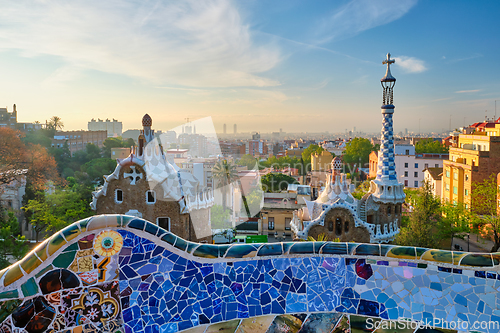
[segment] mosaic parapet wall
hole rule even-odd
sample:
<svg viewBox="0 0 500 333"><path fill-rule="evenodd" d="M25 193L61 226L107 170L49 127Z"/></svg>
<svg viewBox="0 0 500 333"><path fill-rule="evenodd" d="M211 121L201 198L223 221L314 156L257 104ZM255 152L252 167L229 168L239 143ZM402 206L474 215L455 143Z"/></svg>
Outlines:
<svg viewBox="0 0 500 333"><path fill-rule="evenodd" d="M500 332L499 327L491 324L500 322L500 302L498 295L500 284L499 264L500 254L478 254L376 244L318 242L212 245L188 242L142 219L118 215L102 215L77 222L48 239L19 262L0 272L0 332L175 332L179 331L194 332L272 332L276 331L305 332L369 332L372 323L426 322L440 328L449 323L463 323L459 331ZM416 329L401 330L397 332L414 332Z"/></svg>

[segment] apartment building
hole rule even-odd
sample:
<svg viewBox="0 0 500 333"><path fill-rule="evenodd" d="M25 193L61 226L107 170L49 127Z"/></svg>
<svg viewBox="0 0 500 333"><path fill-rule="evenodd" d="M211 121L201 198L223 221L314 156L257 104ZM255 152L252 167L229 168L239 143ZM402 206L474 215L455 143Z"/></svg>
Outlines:
<svg viewBox="0 0 500 333"><path fill-rule="evenodd" d="M107 138L107 130L97 131L85 131L81 130L79 131L60 131L56 132L52 141L51 146L53 147L62 148L67 141L67 144L71 154L77 151L85 149L87 144L91 143L101 148L103 147L103 143Z"/></svg>

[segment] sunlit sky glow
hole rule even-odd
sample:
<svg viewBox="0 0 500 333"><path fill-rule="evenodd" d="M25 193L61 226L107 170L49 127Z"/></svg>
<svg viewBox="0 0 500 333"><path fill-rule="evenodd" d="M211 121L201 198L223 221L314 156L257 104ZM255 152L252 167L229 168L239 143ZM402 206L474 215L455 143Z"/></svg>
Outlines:
<svg viewBox="0 0 500 333"><path fill-rule="evenodd" d="M66 129L86 129L91 118L119 119L125 129L139 128L143 113L151 114L154 128L168 130L183 123L186 118L195 119L211 116L218 132L226 122L229 133L237 123L239 132L247 131L323 132L342 132L346 129L375 132L380 130L381 78L386 71L381 62L389 51L397 61L392 71L397 80L395 91L395 131L418 131L419 121L422 131L440 131L449 129L450 121L453 128L494 116L495 102L500 116L500 40L500 1L425 1L403 0L377 1L370 0L352 1L233 1L225 0L203 1L124 1L0 0L0 105L12 110L12 104L17 104L19 122L44 121L54 115L61 116Z"/></svg>

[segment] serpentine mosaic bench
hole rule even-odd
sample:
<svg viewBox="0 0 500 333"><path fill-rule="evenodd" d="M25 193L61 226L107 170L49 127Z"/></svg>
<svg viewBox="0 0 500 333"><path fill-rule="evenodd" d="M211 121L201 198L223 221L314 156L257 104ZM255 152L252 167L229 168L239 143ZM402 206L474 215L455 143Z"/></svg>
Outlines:
<svg viewBox="0 0 500 333"><path fill-rule="evenodd" d="M388 245L320 242L213 245L188 242L142 219L119 215L101 215L77 222L49 238L19 262L0 272L0 332L131 332L138 333L169 332L353 332L499 332L500 312L500 274L499 269L500 253L480 254ZM384 329L395 323L404 324L406 328ZM423 322L431 323L434 329L416 327ZM461 323L459 327L445 326Z"/></svg>

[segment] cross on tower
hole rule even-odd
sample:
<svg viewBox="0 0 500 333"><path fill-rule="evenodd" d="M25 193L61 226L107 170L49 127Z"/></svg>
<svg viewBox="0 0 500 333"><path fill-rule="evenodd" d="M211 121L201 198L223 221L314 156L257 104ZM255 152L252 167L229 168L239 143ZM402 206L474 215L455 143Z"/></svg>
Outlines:
<svg viewBox="0 0 500 333"><path fill-rule="evenodd" d="M382 64L387 64L388 70L390 70L390 67L389 66L394 63L395 63L395 60L394 59L390 59L390 53L387 54L387 59L382 62Z"/></svg>

